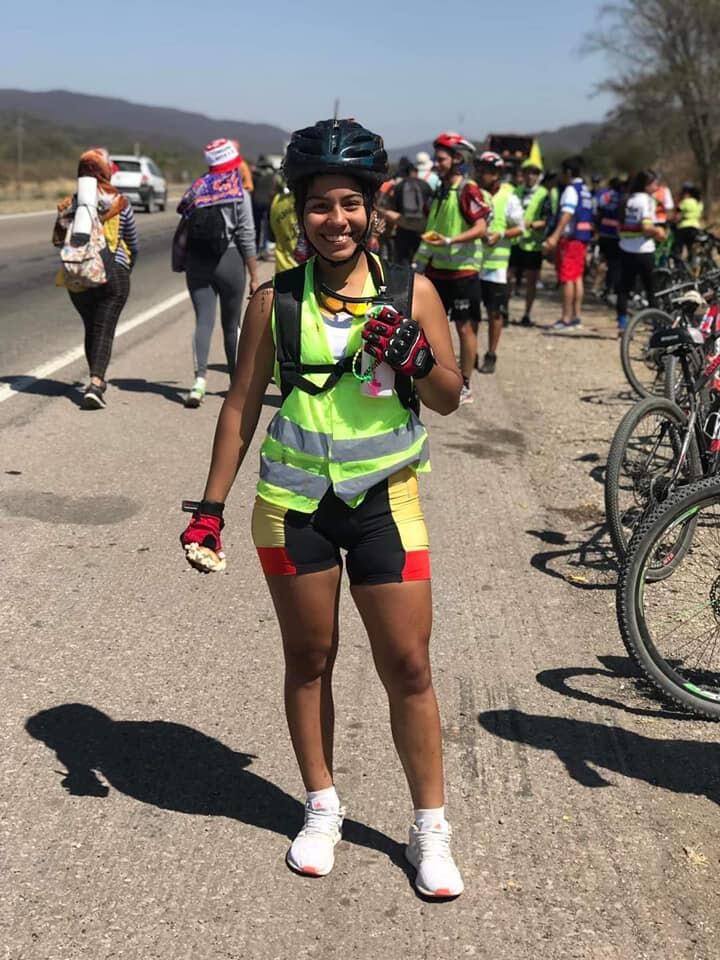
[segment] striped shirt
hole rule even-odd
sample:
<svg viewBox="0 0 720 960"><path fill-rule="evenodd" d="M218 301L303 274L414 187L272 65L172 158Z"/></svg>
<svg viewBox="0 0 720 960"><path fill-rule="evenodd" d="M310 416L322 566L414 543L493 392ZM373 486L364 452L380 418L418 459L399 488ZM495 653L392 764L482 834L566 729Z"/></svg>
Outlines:
<svg viewBox="0 0 720 960"><path fill-rule="evenodd" d="M122 243L118 243L114 260L128 270L136 264L139 248L137 228L133 208L129 202L120 212L119 239L123 241L130 253L130 260Z"/></svg>

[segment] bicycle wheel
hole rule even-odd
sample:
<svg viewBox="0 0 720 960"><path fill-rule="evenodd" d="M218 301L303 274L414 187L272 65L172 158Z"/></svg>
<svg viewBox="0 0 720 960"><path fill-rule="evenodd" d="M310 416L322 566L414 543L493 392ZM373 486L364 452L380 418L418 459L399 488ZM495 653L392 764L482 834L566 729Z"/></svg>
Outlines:
<svg viewBox="0 0 720 960"><path fill-rule="evenodd" d="M690 711L720 720L720 480L713 476L697 481L678 491L655 509L638 525L621 572L616 594L618 622L626 649L645 674L662 693ZM668 577L657 581L647 575L651 567L673 560L673 546L689 527L693 530L690 547Z"/></svg>
<svg viewBox="0 0 720 960"><path fill-rule="evenodd" d="M633 390L641 397L663 394L663 368L658 355L648 347L652 335L659 326L672 324L673 320L669 313L652 308L641 311L629 318L621 339L620 347L621 361L624 373Z"/></svg>
<svg viewBox="0 0 720 960"><path fill-rule="evenodd" d="M664 398L649 397L634 404L622 419L613 438L608 455L605 478L605 504L606 520L615 552L621 562L625 557L634 529L654 502L665 497L681 451L687 428L687 417L677 405ZM696 441L693 436L680 475L681 481L686 482L702 476L702 464ZM663 577L667 572L666 567L661 567L655 574Z"/></svg>

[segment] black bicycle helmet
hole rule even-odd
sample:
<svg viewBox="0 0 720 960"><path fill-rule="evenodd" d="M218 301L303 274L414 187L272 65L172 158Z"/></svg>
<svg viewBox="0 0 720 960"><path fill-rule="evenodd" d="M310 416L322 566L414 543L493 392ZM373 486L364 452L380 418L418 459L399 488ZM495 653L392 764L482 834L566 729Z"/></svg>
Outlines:
<svg viewBox="0 0 720 960"><path fill-rule="evenodd" d="M314 126L304 128L293 133L287 148L283 164L284 175L291 189L300 181L311 176L326 173L347 173L377 188L387 175L388 161L382 138L352 119L318 121Z"/></svg>

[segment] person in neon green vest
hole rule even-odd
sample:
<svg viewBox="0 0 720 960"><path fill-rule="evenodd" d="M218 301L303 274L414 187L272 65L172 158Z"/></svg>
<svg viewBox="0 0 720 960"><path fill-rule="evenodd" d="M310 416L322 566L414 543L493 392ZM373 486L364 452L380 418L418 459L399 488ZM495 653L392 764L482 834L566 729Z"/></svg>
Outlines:
<svg viewBox="0 0 720 960"><path fill-rule="evenodd" d="M507 301L507 276L512 240L523 235L524 227L522 206L511 184L501 182L500 178L504 170L504 162L497 153L486 151L476 161L479 182L492 207L492 221L482 244L481 296L488 316L488 349L479 369L481 373L491 374L495 372L498 347L503 327L503 309Z"/></svg>
<svg viewBox="0 0 720 960"><path fill-rule="evenodd" d="M687 258L691 257L693 244L702 225L703 207L700 190L692 184L686 183L682 187L678 204L677 217L677 225L674 243L674 252L681 256L685 247L687 253Z"/></svg>
<svg viewBox="0 0 720 960"><path fill-rule="evenodd" d="M275 270L278 272L296 267L299 261L298 256L299 228L293 198L283 179L278 183L278 188L271 202L269 214L269 224L270 232L275 243Z"/></svg>
<svg viewBox="0 0 720 960"><path fill-rule="evenodd" d="M464 175L464 167L474 152L474 146L458 133L446 132L439 135L434 142L436 168L441 178L441 188L436 194L431 205L425 232L415 257L416 268L430 279L436 288L450 319L455 323L460 343L460 364L464 382L460 403L473 403L471 380L477 357L477 332L480 320L480 292L479 273L480 241L487 231L487 221L491 213L488 201L476 183Z"/></svg>
<svg viewBox="0 0 720 960"><path fill-rule="evenodd" d="M409 785L415 814L405 855L416 871L416 888L429 897L458 896L464 884L450 853L450 829L445 817L441 725L430 673L429 646L432 612L427 534L418 494L417 475L429 469L427 434L412 401L414 385L424 405L444 415L457 409L462 383L443 306L431 282L405 267L395 302L410 298L404 317L387 301L395 273L367 250L375 193L388 172L383 139L352 120L326 120L292 134L283 167L296 201L298 219L313 255L305 265L277 274L273 284L264 284L250 301L243 324L235 375L219 416L206 491L181 539L189 563L205 571L222 569L223 506L251 444L271 377L281 386L282 404L270 423L260 451L260 475L252 520L253 538L277 614L285 659L285 708L293 746L307 792L304 826L288 850L287 863L297 873L318 877L330 873L344 817L333 779L334 716L331 678L339 642L338 610L342 568L341 549L345 550L352 597L367 630L374 659L389 700L393 736Z"/></svg>
<svg viewBox="0 0 720 960"><path fill-rule="evenodd" d="M534 161L527 160L522 165L523 184L517 191L522 205L525 231L514 246L511 260L518 272L524 274L525 284L525 311L520 323L524 326L531 326L531 313L536 295L537 285L542 267L542 248L549 212L549 197L547 188L538 182L542 171Z"/></svg>

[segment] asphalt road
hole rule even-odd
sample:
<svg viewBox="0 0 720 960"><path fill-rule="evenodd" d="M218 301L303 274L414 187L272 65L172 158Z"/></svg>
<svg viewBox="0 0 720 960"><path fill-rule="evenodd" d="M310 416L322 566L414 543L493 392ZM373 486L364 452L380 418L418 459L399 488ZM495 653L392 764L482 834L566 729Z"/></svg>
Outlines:
<svg viewBox="0 0 720 960"><path fill-rule="evenodd" d="M0 330L2 337L0 348L0 375L5 383L10 377L22 375L47 360L82 341L82 324L65 291L54 286L54 278L58 268L58 253L49 241L55 217L51 214L19 218L0 219ZM169 211L152 215L136 212L142 253L132 276L132 294L122 318L144 310L153 304L184 289L184 278L170 271L169 242L178 219L175 213Z"/></svg>
<svg viewBox="0 0 720 960"><path fill-rule="evenodd" d="M483 956L496 960L716 960L719 770L716 727L669 712L635 681L618 637L613 608L614 565L602 523L602 468L610 435L627 404L611 319L590 309L584 331L564 338L512 327L504 335L496 377L478 378L476 403L445 419L429 415L434 471L421 483L432 543L435 607L433 670L442 711L448 787L447 806L467 892L454 903L427 904L416 896L402 857L411 806L391 743L386 708L361 625L345 593L337 670L337 784L349 815L334 872L322 881L297 878L283 864L289 840L302 822L301 787L283 719L280 638L249 536L258 441L277 401L270 395L255 445L229 499L225 537L228 573L204 578L187 568L176 539L185 522L179 500L201 492L224 379L219 335L214 344L209 398L197 412L178 404L178 385L187 384L192 316L185 302L117 343L106 411L81 412L72 383L84 373L80 362L0 404L0 515L4 535L0 584L3 708L0 714L0 956L9 960L188 960L421 957L436 960ZM3 270L14 313L2 316L2 369L23 372L78 341L78 324L32 267L35 224L24 224L28 259ZM170 220L139 218L147 241L129 314L179 288L166 266ZM547 322L556 318L557 303L547 296L537 314ZM36 331L21 347L9 342L24 329Z"/></svg>

